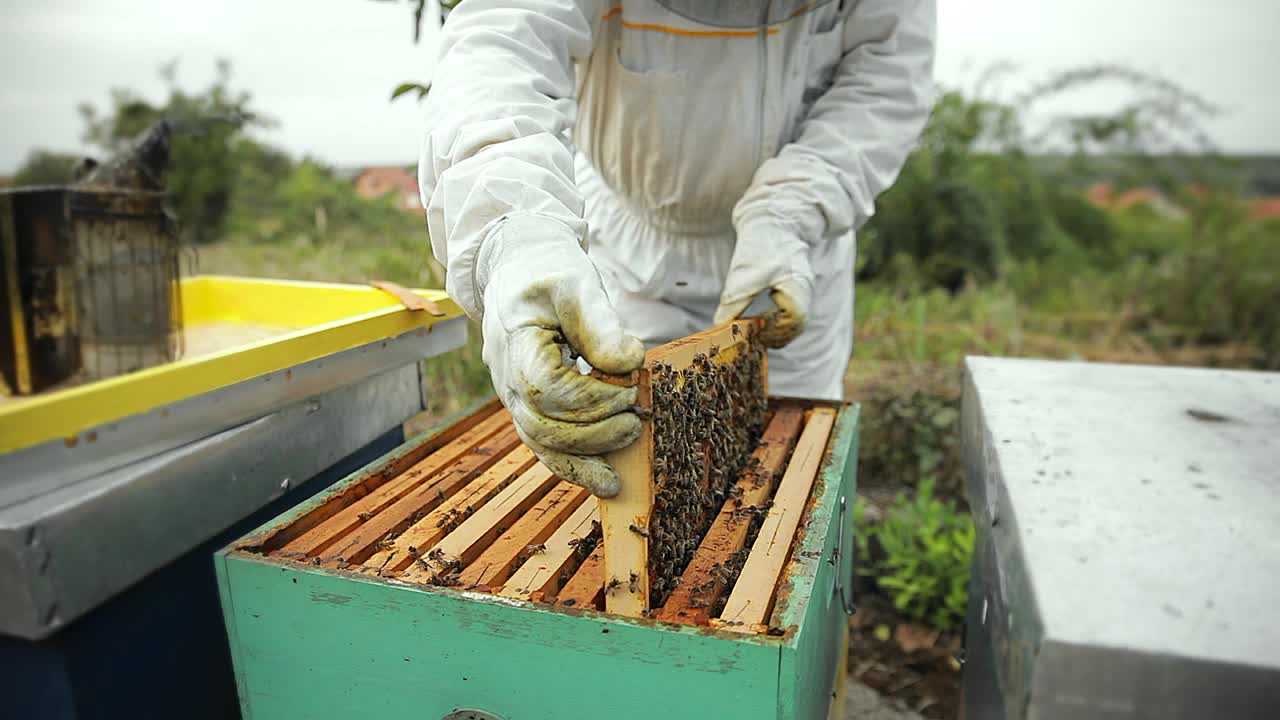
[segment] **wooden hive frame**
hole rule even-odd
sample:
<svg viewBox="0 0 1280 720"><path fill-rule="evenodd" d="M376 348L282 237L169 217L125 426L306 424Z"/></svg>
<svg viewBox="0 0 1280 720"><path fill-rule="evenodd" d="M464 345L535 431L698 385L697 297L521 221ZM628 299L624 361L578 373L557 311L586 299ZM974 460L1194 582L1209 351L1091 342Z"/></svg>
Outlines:
<svg viewBox="0 0 1280 720"><path fill-rule="evenodd" d="M708 358L714 363L726 366L752 350L760 325L759 319L737 320L656 348L647 353L644 366L626 381L638 387L638 402L644 418L640 438L628 447L610 454L607 459L619 474L622 489L616 497L601 502L600 514L603 531L605 573L613 587L606 592L606 607L609 612L635 617L641 617L650 610L649 531L654 510L655 488L659 480L654 469L653 374L661 364L678 374L694 365L697 358ZM767 397L767 357L762 354L758 391L761 398Z"/></svg>

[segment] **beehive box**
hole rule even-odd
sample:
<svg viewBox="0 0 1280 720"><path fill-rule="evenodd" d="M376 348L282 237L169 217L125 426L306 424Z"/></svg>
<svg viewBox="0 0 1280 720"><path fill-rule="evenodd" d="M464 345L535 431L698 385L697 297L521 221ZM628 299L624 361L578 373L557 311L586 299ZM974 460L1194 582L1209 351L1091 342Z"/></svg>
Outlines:
<svg viewBox="0 0 1280 720"><path fill-rule="evenodd" d="M666 604L636 619L603 611L605 597L629 580L604 577L595 498L551 475L519 441L504 409L492 402L415 439L218 554L217 571L243 712L246 718L453 717L504 718L826 718L842 673L851 546L858 406L772 399L764 443L738 483L760 495L780 483L778 506L730 497ZM737 609L762 602L764 623L736 623ZM767 574L752 565L780 566L777 585L746 587ZM763 527L743 551L730 553L748 526ZM811 488L803 485L801 465L817 466ZM822 434L826 440L805 452L804 434ZM746 562L741 578L726 568ZM779 544L790 523L797 529Z"/></svg>

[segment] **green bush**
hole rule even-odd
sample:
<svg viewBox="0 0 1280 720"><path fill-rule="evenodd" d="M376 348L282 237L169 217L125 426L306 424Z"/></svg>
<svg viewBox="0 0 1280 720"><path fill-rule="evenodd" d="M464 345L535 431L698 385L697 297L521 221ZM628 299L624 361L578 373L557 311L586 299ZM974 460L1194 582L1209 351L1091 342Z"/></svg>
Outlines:
<svg viewBox="0 0 1280 720"><path fill-rule="evenodd" d="M1165 78L1118 66L1098 65L1058 72L1019 96L998 100L982 90L1012 70L1001 66L990 68L972 93L948 88L938 99L918 144L893 186L879 197L875 216L860 230L858 276L860 280L882 279L901 286L905 278L926 288L940 287L954 292L970 284L1001 279L1012 263L1041 261L1055 254L1090 250L1102 263L1124 255L1111 249L1113 230L1105 214L1084 201L1082 189L1103 179L1122 189L1151 185L1167 191L1192 181L1217 186L1233 180L1227 169L1205 154L1200 131L1216 108ZM1046 102L1062 101L1073 93L1102 85L1124 88L1134 100L1106 115L1079 115L1043 107Z"/></svg>
<svg viewBox="0 0 1280 720"><path fill-rule="evenodd" d="M1150 322L1171 325L1185 340L1199 344L1248 343L1257 349L1254 365L1267 369L1280 369L1280 262L1280 222L1249 220L1243 203L1233 196L1210 193L1185 201L1191 210L1178 248L1153 267L1150 286L1152 301L1146 312Z"/></svg>
<svg viewBox="0 0 1280 720"><path fill-rule="evenodd" d="M79 157L75 155L58 153L39 149L29 151L25 161L15 174L13 181L15 186L57 185L68 184L73 181L73 171Z"/></svg>
<svg viewBox="0 0 1280 720"><path fill-rule="evenodd" d="M925 480L934 482L940 496L963 501L962 477L958 447L959 391L960 372L952 367L885 374L855 391L856 399L864 405L864 440L859 459L859 476L873 484L891 487L915 487Z"/></svg>
<svg viewBox="0 0 1280 720"><path fill-rule="evenodd" d="M879 552L863 554L874 558L868 572L898 610L911 619L945 630L956 628L965 615L968 583L975 533L970 517L953 506L934 497L932 479L923 479L912 499L900 494L881 525L865 528L860 527L859 540L865 549L874 541Z"/></svg>
<svg viewBox="0 0 1280 720"><path fill-rule="evenodd" d="M177 78L177 61L162 66L161 72L168 94L161 105L133 90L118 89L112 90L109 106L101 109L87 102L78 108L85 124L83 140L101 150L105 156L113 156L127 149L137 136L162 118L172 121L175 130L170 149L170 170L166 183L186 240L197 243L209 243L222 239L232 193L238 182L239 157L234 150L250 128L270 126L271 122L252 109L250 93L231 89L231 67L228 61L217 61L215 81L209 86L194 92L181 88Z"/></svg>

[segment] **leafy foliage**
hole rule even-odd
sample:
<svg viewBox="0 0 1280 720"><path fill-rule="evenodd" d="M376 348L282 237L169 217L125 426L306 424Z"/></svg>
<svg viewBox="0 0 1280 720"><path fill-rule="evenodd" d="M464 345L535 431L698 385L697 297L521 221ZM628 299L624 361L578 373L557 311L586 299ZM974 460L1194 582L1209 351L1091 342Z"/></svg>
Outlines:
<svg viewBox="0 0 1280 720"><path fill-rule="evenodd" d="M1011 261L1034 260L1107 242L1104 218L1082 200L1083 185L1100 174L1125 186L1146 183L1169 189L1188 176L1204 177L1215 165L1212 159L1160 164L1148 161L1150 153L1207 148L1202 125L1217 109L1169 80L1120 66L1100 65L1064 71L1008 101L952 90L941 93L915 153L909 159L895 185L878 199L877 213L860 232L859 278L901 281L905 270L911 281L955 291L967 282L990 282L1008 270ZM1033 124L1043 105L1056 103L1079 89L1117 83L1136 99L1108 115L1050 114L1045 121ZM988 86L1011 71L996 65L978 84ZM1043 159L1056 153L1065 161L1050 164ZM1128 159L1117 167L1110 161L1119 155Z"/></svg>
<svg viewBox="0 0 1280 720"><path fill-rule="evenodd" d="M416 92L418 101L422 99L430 92L430 86L413 82L405 82L396 87L392 92L390 98L393 101L403 96Z"/></svg>
<svg viewBox="0 0 1280 720"><path fill-rule="evenodd" d="M1168 326L1196 344L1249 343L1257 349L1255 366L1273 370L1280 369L1280 251L1280 221L1249 221L1243 204L1231 195L1207 193L1187 199L1191 209L1190 219L1180 228L1178 249L1152 263L1145 278L1153 301L1141 309L1149 323Z"/></svg>
<svg viewBox="0 0 1280 720"><path fill-rule="evenodd" d="M874 542L879 552L863 554L874 558L867 574L874 575L878 586L906 616L944 630L955 628L964 617L975 532L968 515L933 496L933 480L926 478L920 482L913 498L901 494L881 524L868 527L860 524L859 541L865 549Z"/></svg>
<svg viewBox="0 0 1280 720"><path fill-rule="evenodd" d="M416 92L416 99L420 101L427 96L430 90L430 83L422 83L410 81L402 83L393 89L389 99L393 101ZM426 0L407 0L413 11L412 25L413 29L413 41L416 45L421 39L424 18L427 5ZM451 10L460 4L461 0L439 0L438 9L442 20L446 18ZM376 0L380 2L397 2L400 0Z"/></svg>
<svg viewBox="0 0 1280 720"><path fill-rule="evenodd" d="M131 141L161 118L170 119L176 130L171 147L171 171L167 182L187 239L196 242L208 242L221 237L233 189L238 183L239 158L235 149L243 147L244 131L251 127L269 125L268 121L250 108L250 93L230 89L231 70L229 62L221 61L216 66L216 78L210 86L197 92L185 91L178 86L176 62L163 66L160 73L168 88L168 96L162 104L155 104L126 89L113 89L109 108L101 110L87 103L79 107L85 124L84 141L112 155L125 150Z"/></svg>
<svg viewBox="0 0 1280 720"><path fill-rule="evenodd" d="M859 476L871 484L893 487L916 487L925 479L934 479L943 496L964 502L958 442L959 405L959 373L956 369L911 371L899 368L894 372L885 371L875 382L855 389L858 399L864 406L863 437L859 457Z"/></svg>
<svg viewBox="0 0 1280 720"><path fill-rule="evenodd" d="M23 164L15 173L14 184L18 186L45 185L57 185L70 183L73 179L73 170L79 158L73 155L57 153L38 149L29 153Z"/></svg>

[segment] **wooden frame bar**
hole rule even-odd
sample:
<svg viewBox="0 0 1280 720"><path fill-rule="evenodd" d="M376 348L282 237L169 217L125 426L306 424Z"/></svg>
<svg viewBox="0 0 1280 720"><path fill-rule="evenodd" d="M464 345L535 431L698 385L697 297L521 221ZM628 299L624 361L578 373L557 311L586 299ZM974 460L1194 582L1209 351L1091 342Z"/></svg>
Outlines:
<svg viewBox="0 0 1280 720"><path fill-rule="evenodd" d="M463 569L458 581L462 586L489 589L499 588L510 576L517 566L533 555L535 547L540 546L571 516L590 494L585 488L561 481L544 496L527 512L518 518L509 530L491 544L478 558ZM536 552L544 552L546 547L539 547Z"/></svg>
<svg viewBox="0 0 1280 720"><path fill-rule="evenodd" d="M537 463L419 558L417 563L409 566L400 576L403 580L414 582L429 582L438 574L447 574L450 565L458 564L459 570L473 562L489 545L554 487L559 481L543 464Z"/></svg>
<svg viewBox="0 0 1280 720"><path fill-rule="evenodd" d="M521 444L514 428L509 426L478 445L465 451L462 456L381 512L369 518L350 535L333 544L321 559L320 565L327 567L344 567L350 564L360 564L377 551L379 543L390 540L413 523L416 515L428 513L444 502L460 488L485 471Z"/></svg>
<svg viewBox="0 0 1280 720"><path fill-rule="evenodd" d="M737 497L727 501L682 576L680 583L668 598L664 606L653 614L655 618L663 621L705 625L710 619L710 607L726 590L721 571L744 546L756 508L763 506L773 494L777 481L800 435L804 419L804 410L795 406L784 406L775 413L766 429L761 444L752 454L759 463L752 463L743 471L737 483Z"/></svg>
<svg viewBox="0 0 1280 720"><path fill-rule="evenodd" d="M617 594L605 600L608 610L637 618L648 608L649 594L647 527L652 510L654 489L652 480L653 436L651 421L643 420L641 436L631 445L605 457L619 475L621 491L614 497L600 502L600 519L603 535L599 550L602 555L599 567L602 588L605 575L628 578L634 575L637 579L625 594ZM645 411L650 411L652 404L648 370L640 370L638 381L638 405ZM573 599L580 603L594 602L595 593L588 588L575 586L576 575L567 588L574 587ZM590 565L593 572L596 564L589 558L579 573ZM633 531L632 527L646 529L644 534ZM632 586L637 592L629 592Z"/></svg>
<svg viewBox="0 0 1280 720"><path fill-rule="evenodd" d="M451 444L464 433L498 412L506 412L496 398L475 405L468 410L453 416L452 421L425 433L420 444L407 449L378 470L361 474L358 481L339 490L325 501L285 525L265 531L253 538L264 555L276 553L298 538L407 472L427 457L446 445Z"/></svg>
<svg viewBox="0 0 1280 720"><path fill-rule="evenodd" d="M358 528L367 518L385 510L449 463L455 460L473 446L486 440L511 424L511 417L505 409L500 409L460 433L441 434L432 440L435 447L428 448L428 454L400 475L396 476L329 516L273 552L273 556L296 558L309 558L318 555L339 539Z"/></svg>
<svg viewBox="0 0 1280 720"><path fill-rule="evenodd" d="M531 467L537 460L532 451L522 445L515 448L479 477L473 480L446 501L394 538L389 546L380 550L363 562L364 570L378 574L402 571L418 556L419 550L432 547Z"/></svg>
<svg viewBox="0 0 1280 720"><path fill-rule="evenodd" d="M643 421L641 436L630 446L608 455L607 459L618 473L621 481L621 492L615 497L601 502L600 509L605 555L605 575L615 587L604 597L608 612L639 618L649 609L648 531L654 500L653 445L653 427L650 418ZM691 366L698 355L705 354L719 364L732 362L756 334L760 322L757 318L730 322L651 350L646 355L645 366L637 372L634 381L639 389L638 404L645 411L652 409L651 369L660 362L678 371ZM767 397L767 373L762 362L760 393Z"/></svg>
<svg viewBox="0 0 1280 720"><path fill-rule="evenodd" d="M562 574L571 569L578 556L578 544L590 535L599 516L597 498L589 495L569 519L547 539L544 551L531 557L509 578L498 594L504 597L526 600L540 600L547 595L554 595L560 590Z"/></svg>
<svg viewBox="0 0 1280 720"><path fill-rule="evenodd" d="M582 564L562 589L557 598L557 604L586 609L600 609L605 588L604 546L602 541Z"/></svg>
<svg viewBox="0 0 1280 720"><path fill-rule="evenodd" d="M761 625L765 624L771 610L778 582L791 549L797 528L823 458L836 416L835 409L817 408L812 410L765 519L739 576L716 625L744 632L758 632Z"/></svg>

